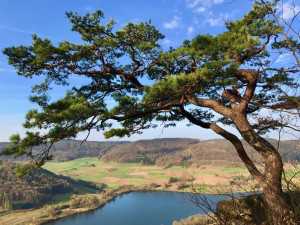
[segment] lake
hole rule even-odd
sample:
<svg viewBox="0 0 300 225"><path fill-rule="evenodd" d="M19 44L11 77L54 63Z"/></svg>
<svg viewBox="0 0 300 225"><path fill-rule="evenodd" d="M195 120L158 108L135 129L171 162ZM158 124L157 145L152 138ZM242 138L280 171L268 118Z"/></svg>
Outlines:
<svg viewBox="0 0 300 225"><path fill-rule="evenodd" d="M178 220L196 214L204 214L204 212L193 204L191 200L191 194L172 192L134 192L123 195L108 203L105 206L94 211L65 218L48 224L49 225L171 225L174 220ZM212 195L202 195L208 198L215 208L217 202L224 199L224 196Z"/></svg>

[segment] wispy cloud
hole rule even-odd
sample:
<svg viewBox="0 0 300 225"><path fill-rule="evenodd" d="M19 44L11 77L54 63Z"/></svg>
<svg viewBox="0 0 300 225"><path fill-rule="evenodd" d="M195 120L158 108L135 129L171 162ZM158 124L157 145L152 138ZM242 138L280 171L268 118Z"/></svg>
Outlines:
<svg viewBox="0 0 300 225"><path fill-rule="evenodd" d="M163 46L163 47L167 47L167 48L171 46L173 43L173 41L169 40L171 39L166 38L164 39L163 39L161 43Z"/></svg>
<svg viewBox="0 0 300 225"><path fill-rule="evenodd" d="M2 25L0 23L0 33L1 35L1 31L15 33L20 34L24 34L22 35L29 37L27 36L32 36L34 34L38 34L39 37L47 38L51 38L54 43L58 43L59 39L58 37L51 34L50 35L42 32L40 31L34 31L21 28L12 26ZM0 42L0 48L2 47Z"/></svg>
<svg viewBox="0 0 300 225"><path fill-rule="evenodd" d="M202 13L206 11L206 8L204 7L200 7L196 9L193 11L197 13Z"/></svg>
<svg viewBox="0 0 300 225"><path fill-rule="evenodd" d="M83 7L83 11L88 12L95 11L95 7L94 7L90 5L87 5Z"/></svg>
<svg viewBox="0 0 300 225"><path fill-rule="evenodd" d="M225 1L223 0L185 0L186 4L187 7L193 9L194 12L197 13L202 13L206 11L208 9L215 5L221 4Z"/></svg>
<svg viewBox="0 0 300 225"><path fill-rule="evenodd" d="M292 19L294 16L300 12L300 5L295 4L291 2L287 2L283 4L281 9L280 11L282 14L282 18L286 20Z"/></svg>
<svg viewBox="0 0 300 225"><path fill-rule="evenodd" d="M31 35L35 32L30 31L15 27L8 26L2 25L0 25L0 30L4 30L17 33L27 34Z"/></svg>
<svg viewBox="0 0 300 225"><path fill-rule="evenodd" d="M193 26L189 26L187 29L188 36L189 35L190 35L194 33L195 29Z"/></svg>
<svg viewBox="0 0 300 225"><path fill-rule="evenodd" d="M212 12L209 12L208 16L205 20L205 24L206 23L213 27L218 26L223 26L225 22L229 20L230 16L230 15L226 13L224 14L217 14L217 15Z"/></svg>
<svg viewBox="0 0 300 225"><path fill-rule="evenodd" d="M280 54L275 61L275 64L279 65L283 64L287 64L293 61L293 56L289 53L282 53L284 54Z"/></svg>
<svg viewBox="0 0 300 225"><path fill-rule="evenodd" d="M164 23L163 22L163 27L166 29L174 29L178 27L179 27L180 21L180 17L176 16L174 16L171 20Z"/></svg>
<svg viewBox="0 0 300 225"><path fill-rule="evenodd" d="M192 12L193 22L193 26L195 27L200 26L204 27L205 26L215 27L224 26L225 22L233 19L236 15L238 11L239 10L231 10L226 12L226 13L215 9L222 7L222 4L225 3L225 0L184 0L186 7ZM192 32L191 30L188 34Z"/></svg>

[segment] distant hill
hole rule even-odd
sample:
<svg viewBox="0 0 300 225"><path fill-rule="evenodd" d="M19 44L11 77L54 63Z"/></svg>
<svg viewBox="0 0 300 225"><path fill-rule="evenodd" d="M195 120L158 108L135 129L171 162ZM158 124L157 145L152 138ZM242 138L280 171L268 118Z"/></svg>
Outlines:
<svg viewBox="0 0 300 225"><path fill-rule="evenodd" d="M51 151L51 153L53 156L53 160L64 161L80 158L85 157L98 157L101 152L103 152L107 151L113 146L128 143L126 142L109 142L111 141L100 142L90 141L81 143L81 141L75 140L64 140L55 144ZM0 160L15 160L15 158L11 156L0 156ZM5 147L10 143L6 142L0 142L0 152L2 152ZM16 159L18 160L22 160L26 158L25 157L20 157ZM41 149L37 147L34 151L38 151Z"/></svg>
<svg viewBox="0 0 300 225"><path fill-rule="evenodd" d="M16 175L16 170L17 164L14 163L2 162L0 166L0 208L5 204L4 201L9 201L12 205L13 209L26 208L31 208L35 207L40 206L50 201L52 201L58 198L75 193L91 193L99 191L100 187L88 182L74 180L68 177L60 176L41 168L35 169L31 171L24 176L20 177Z"/></svg>
<svg viewBox="0 0 300 225"><path fill-rule="evenodd" d="M171 156L179 152L184 152L188 147L198 143L200 143L200 141L196 139L181 138L165 138L167 139L162 139L142 140L134 142L128 143L122 145L112 146L109 151L102 155L100 155L100 158L106 161L129 162L142 162L146 163L153 164L158 160L156 159L162 158L166 156Z"/></svg>
<svg viewBox="0 0 300 225"><path fill-rule="evenodd" d="M241 163L239 158L231 143L225 140L220 139L201 141L197 139L181 138L167 138L163 139L142 140L133 142L86 142L81 145L81 141L71 140L62 141L56 144L52 151L55 160L62 161L85 157L98 157L105 161L128 162L141 162L147 164L156 164L161 166L197 164L198 165L216 163L216 162L225 163ZM280 152L285 162L286 161L300 161L300 141L288 140L280 142ZM255 160L259 160L259 156L247 143L243 143L249 155ZM277 141L270 139L269 141L275 146L277 146ZM8 143L0 143L0 150ZM4 155L1 159L8 159Z"/></svg>
<svg viewBox="0 0 300 225"><path fill-rule="evenodd" d="M161 166L178 165L182 165L197 164L195 165L222 163L241 163L241 162L234 148L231 143L225 140L221 139L210 140L202 141L194 139L155 139L151 140L144 140L111 147L109 151L100 157L106 161L129 162L143 162L156 164ZM300 141L281 141L279 150L282 156L284 161L300 161ZM260 159L258 155L247 143L243 142L244 145L250 157L257 161ZM269 140L273 145L277 147L277 140Z"/></svg>

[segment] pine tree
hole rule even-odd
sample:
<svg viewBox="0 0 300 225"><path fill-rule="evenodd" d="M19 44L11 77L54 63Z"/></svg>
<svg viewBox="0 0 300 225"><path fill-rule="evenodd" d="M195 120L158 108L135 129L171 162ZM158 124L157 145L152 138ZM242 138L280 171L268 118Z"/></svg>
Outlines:
<svg viewBox="0 0 300 225"><path fill-rule="evenodd" d="M32 155L32 146L45 145L43 151L33 156L40 166L49 156L49 152L53 143L66 138L74 138L79 132L95 130L103 131L107 138L117 136L121 137L140 133L144 130L155 127L162 122L167 126L175 126L178 121L188 120L192 124L204 129L210 129L233 144L237 153L254 179L260 184L274 224L296 224L294 216L283 194L281 179L283 171L283 162L276 148L265 139L262 135L283 125L271 114L272 110L280 109L287 96L286 90L297 88L299 71L274 67L270 63L272 47L278 49L285 46L276 45L276 37L281 34L282 28L271 17L273 4L266 5L256 1L252 10L239 20L226 23L226 32L216 35L199 35L191 40L184 41L180 47L164 51L160 47L158 42L164 37L150 22L135 24L131 23L116 31L113 20L105 24L103 20L103 13L99 11L82 16L72 12L66 13L72 25L72 30L81 36L82 43L73 43L64 41L55 46L50 40L34 36L32 45L6 48L4 52L19 75L28 78L39 77L44 80L33 88L31 99L39 107L28 112L24 126L28 129L27 136L23 138L16 134L11 137L12 144L7 148L6 153L20 155L25 154ZM246 141L263 159L264 169L260 170L248 155L239 137ZM57 86L70 87L64 98L50 102L49 90ZM82 77L86 80L80 87L72 85L72 77ZM227 126L234 126L239 136L227 130Z"/></svg>

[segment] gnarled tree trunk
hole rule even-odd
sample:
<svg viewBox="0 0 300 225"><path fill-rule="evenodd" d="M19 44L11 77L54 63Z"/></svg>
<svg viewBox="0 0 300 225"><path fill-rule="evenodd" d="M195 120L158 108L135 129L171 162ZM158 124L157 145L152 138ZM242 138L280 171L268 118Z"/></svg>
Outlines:
<svg viewBox="0 0 300 225"><path fill-rule="evenodd" d="M264 165L264 170L262 175L260 178L256 179L262 188L263 196L267 209L268 213L269 224L276 225L294 225L298 224L296 220L295 215L287 200L284 195L282 188L282 184L283 164L282 159L277 149L270 143L255 132L250 125L246 117L240 115L236 118L235 123L245 141L257 151L262 157Z"/></svg>
<svg viewBox="0 0 300 225"><path fill-rule="evenodd" d="M269 211L269 219L274 225L287 224L287 225L291 224L297 224L295 216L287 200L284 196L282 188L281 177L282 179L283 166L281 158L278 152L273 152L264 158L265 164L265 178L262 184L263 197Z"/></svg>
<svg viewBox="0 0 300 225"><path fill-rule="evenodd" d="M260 171L248 155L240 139L235 135L227 131L215 123L209 123L198 120L191 114L182 107L180 109L182 114L191 122L203 128L210 129L232 143L241 159L247 168L249 172L256 180L262 188L264 202L265 202L269 220L268 225L296 225L297 223L294 212L288 203L287 199L284 198L284 194L282 188L282 182L281 182L283 170L283 163L280 154L274 146L255 132L248 121L245 114L241 111L237 110L233 113L230 116L244 140L258 152L262 157L264 165L264 171Z"/></svg>

